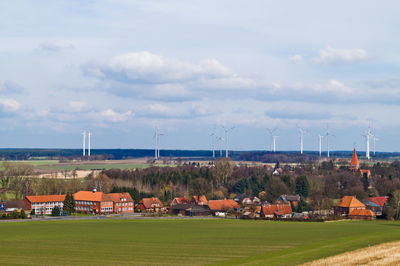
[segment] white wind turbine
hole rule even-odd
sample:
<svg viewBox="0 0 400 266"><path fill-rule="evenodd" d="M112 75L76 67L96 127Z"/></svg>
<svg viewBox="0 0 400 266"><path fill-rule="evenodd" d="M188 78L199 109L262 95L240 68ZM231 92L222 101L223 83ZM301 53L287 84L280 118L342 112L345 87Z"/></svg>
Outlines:
<svg viewBox="0 0 400 266"><path fill-rule="evenodd" d="M373 143L374 155L375 157L376 151L376 141L379 141L379 139L375 137L377 136L373 135Z"/></svg>
<svg viewBox="0 0 400 266"><path fill-rule="evenodd" d="M321 158L322 154L322 140L324 136L320 135L318 135L319 141L319 155Z"/></svg>
<svg viewBox="0 0 400 266"><path fill-rule="evenodd" d="M228 135L229 131L233 130L235 128L233 127L229 128L229 129L224 126L221 127L224 129L225 137L225 157L227 158L229 157L228 152L229 147L228 146L229 142L228 144Z"/></svg>
<svg viewBox="0 0 400 266"><path fill-rule="evenodd" d="M82 155L85 156L86 154L85 155L86 149L86 131L83 131L82 134L83 138L83 142Z"/></svg>
<svg viewBox="0 0 400 266"><path fill-rule="evenodd" d="M332 134L331 134L329 130L329 125L327 125L327 132L325 136L326 138L327 152L327 156L329 159L330 155L330 146L329 137L332 136L336 136Z"/></svg>
<svg viewBox="0 0 400 266"><path fill-rule="evenodd" d="M366 157L369 161L370 157L370 142L371 138L375 137L372 132L371 127L371 125L369 125L367 132L364 134L361 135L366 139Z"/></svg>
<svg viewBox="0 0 400 266"><path fill-rule="evenodd" d="M223 146L222 142L224 141L224 138L220 137L217 137L216 140L218 142L220 142L219 149L220 147L220 156L218 157L222 157L222 146L223 148L222 144Z"/></svg>
<svg viewBox="0 0 400 266"><path fill-rule="evenodd" d="M208 136L211 136L212 140L212 156L214 160L215 157L215 140L216 136L215 132L213 132Z"/></svg>
<svg viewBox="0 0 400 266"><path fill-rule="evenodd" d="M308 133L307 132L307 131L300 127L298 127L298 128L300 135L300 153L303 154L303 144L304 140L303 142L304 134Z"/></svg>
<svg viewBox="0 0 400 266"><path fill-rule="evenodd" d="M88 157L92 156L91 155L91 138L92 134L89 130L88 133Z"/></svg>
<svg viewBox="0 0 400 266"><path fill-rule="evenodd" d="M157 126L155 128L155 133L153 137L155 140L155 160L156 160L160 157L159 142L159 137L165 134L160 133L160 132Z"/></svg>
<svg viewBox="0 0 400 266"><path fill-rule="evenodd" d="M270 145L271 151L276 152L276 139L278 136L274 134L277 129L278 128L271 129L267 128L267 130L269 133L271 138L271 142Z"/></svg>

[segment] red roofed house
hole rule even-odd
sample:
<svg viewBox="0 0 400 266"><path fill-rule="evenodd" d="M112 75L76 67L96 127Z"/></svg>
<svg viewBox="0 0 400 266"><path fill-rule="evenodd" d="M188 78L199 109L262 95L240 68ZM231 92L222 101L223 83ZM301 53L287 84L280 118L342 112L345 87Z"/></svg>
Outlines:
<svg viewBox="0 0 400 266"><path fill-rule="evenodd" d="M104 214L113 213L113 200L107 196L107 194L95 190L91 191L80 191L76 192L73 196L75 200L75 210L78 212L91 213L100 214Z"/></svg>
<svg viewBox="0 0 400 266"><path fill-rule="evenodd" d="M370 210L366 209L356 209L349 212L348 216L351 219L358 219L369 220L376 219L376 216L374 212Z"/></svg>
<svg viewBox="0 0 400 266"><path fill-rule="evenodd" d="M27 209L30 210L35 210L36 215L37 214L51 214L53 208L57 206L58 207L62 210L63 208L63 203L65 199L65 194L61 195L50 195L30 196L26 196L24 199L24 203Z"/></svg>
<svg viewBox="0 0 400 266"><path fill-rule="evenodd" d="M334 211L335 215L347 216L351 211L360 209L362 210L366 209L366 206L361 202L354 197L352 196L344 196L336 205Z"/></svg>
<svg viewBox="0 0 400 266"><path fill-rule="evenodd" d="M181 204L190 204L190 201L184 197L176 197L170 202L170 206L173 206Z"/></svg>
<svg viewBox="0 0 400 266"><path fill-rule="evenodd" d="M350 170L352 170L354 172L358 170L360 165L359 160L358 162L357 154L355 149L354 147L352 158L350 164Z"/></svg>
<svg viewBox="0 0 400 266"><path fill-rule="evenodd" d="M124 193L110 193L105 195L113 201L113 205L114 213L120 214L127 213L134 213L134 202L132 198L129 193L128 193L122 192Z"/></svg>
<svg viewBox="0 0 400 266"><path fill-rule="evenodd" d="M203 195L199 196L200 197L196 196L193 196L190 202L191 204L203 206L203 205L207 205L208 203L207 198Z"/></svg>
<svg viewBox="0 0 400 266"><path fill-rule="evenodd" d="M158 198L153 197L151 198L144 198L140 201L136 207L137 210L140 210L144 212L162 212L166 210L162 203Z"/></svg>
<svg viewBox="0 0 400 266"><path fill-rule="evenodd" d="M235 201L231 199L226 199L222 200L212 200L208 201L208 205L209 209L213 212L222 212L231 211L239 209L239 204Z"/></svg>
<svg viewBox="0 0 400 266"><path fill-rule="evenodd" d="M290 204L273 204L275 205L270 205L262 206L261 209L260 213L260 217L265 218L271 218L269 219L276 218L281 218L285 219L289 218L289 220L292 216L292 210Z"/></svg>

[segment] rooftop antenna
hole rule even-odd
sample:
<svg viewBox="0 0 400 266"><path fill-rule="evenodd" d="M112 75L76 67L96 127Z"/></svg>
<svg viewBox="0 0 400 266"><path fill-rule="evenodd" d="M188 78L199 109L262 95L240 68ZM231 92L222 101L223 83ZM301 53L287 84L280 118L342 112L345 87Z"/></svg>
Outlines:
<svg viewBox="0 0 400 266"><path fill-rule="evenodd" d="M85 154L86 150L86 131L83 131L82 133L83 139L83 143L82 156L83 156L87 155Z"/></svg>
<svg viewBox="0 0 400 266"><path fill-rule="evenodd" d="M329 130L329 126L327 123L327 132L325 136L326 137L327 151L327 156L329 159L330 155L330 146L329 137L332 136L336 136L332 134L331 134Z"/></svg>
<svg viewBox="0 0 400 266"><path fill-rule="evenodd" d="M229 128L229 129L224 126L222 126L224 130L225 134L225 157L227 158L229 157L228 152L228 132L234 129L234 127Z"/></svg>
<svg viewBox="0 0 400 266"><path fill-rule="evenodd" d="M278 129L277 128L271 129L267 128L268 133L269 132L271 139L270 147L272 152L276 152L276 138L279 136L275 135L274 136L274 132Z"/></svg>
<svg viewBox="0 0 400 266"><path fill-rule="evenodd" d="M89 130L88 133L88 157L92 156L91 155L91 136L92 134Z"/></svg>
<svg viewBox="0 0 400 266"><path fill-rule="evenodd" d="M303 154L303 139L304 135L305 133L306 135L307 131L300 127L298 127L298 129L300 133L300 153Z"/></svg>
<svg viewBox="0 0 400 266"><path fill-rule="evenodd" d="M322 154L322 140L324 136L320 135L318 135L319 141L319 155L321 158Z"/></svg>

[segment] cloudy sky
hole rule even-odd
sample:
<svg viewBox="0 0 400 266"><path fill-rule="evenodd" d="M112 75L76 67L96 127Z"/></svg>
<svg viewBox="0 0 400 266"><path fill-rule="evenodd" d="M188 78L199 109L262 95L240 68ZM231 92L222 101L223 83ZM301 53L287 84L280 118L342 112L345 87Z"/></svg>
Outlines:
<svg viewBox="0 0 400 266"><path fill-rule="evenodd" d="M161 139L161 148L188 149L211 149L211 139L209 135L214 129L218 135L222 134L221 125L235 127L229 135L230 147L237 150L268 149L270 144L267 128L277 128L277 149L298 150L299 135L297 126L305 128L308 132L305 136L305 150L318 149L318 134L325 134L327 125L335 136L331 140L333 150L365 149L365 142L361 136L372 120L379 151L400 151L400 100L399 1L151 1L4 1L0 4L0 147L19 147L78 148L81 144L81 133L84 129L93 131L92 143L95 148L152 148L154 127L158 126L164 134Z"/></svg>

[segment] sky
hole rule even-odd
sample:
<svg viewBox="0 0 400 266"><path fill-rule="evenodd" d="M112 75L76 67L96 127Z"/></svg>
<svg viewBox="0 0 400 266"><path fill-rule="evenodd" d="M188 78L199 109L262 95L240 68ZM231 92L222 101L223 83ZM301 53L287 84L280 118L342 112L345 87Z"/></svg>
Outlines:
<svg viewBox="0 0 400 266"><path fill-rule="evenodd" d="M370 125L377 139L376 151L400 151L400 68L399 1L207 1L136 1L132 0L94 1L21 1L0 1L0 148L81 148L83 129L92 131L92 148L154 148L154 128L158 127L163 134L160 138L160 149L212 149L212 132L221 138L216 147L223 145L224 132L222 127L233 128L228 135L230 150L270 150L270 137L267 129L276 129L278 150L299 150L299 126L308 132L304 135L304 150L318 150L318 134L325 135L327 131L334 135L330 139L330 150L365 150L365 140L362 136Z"/></svg>

